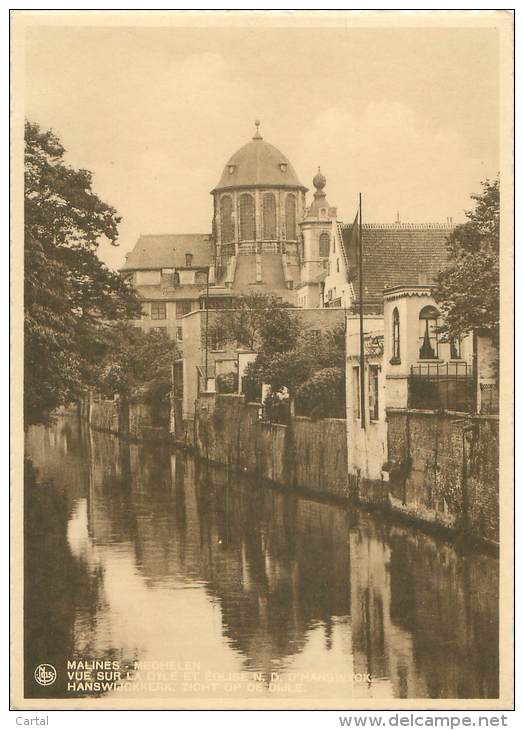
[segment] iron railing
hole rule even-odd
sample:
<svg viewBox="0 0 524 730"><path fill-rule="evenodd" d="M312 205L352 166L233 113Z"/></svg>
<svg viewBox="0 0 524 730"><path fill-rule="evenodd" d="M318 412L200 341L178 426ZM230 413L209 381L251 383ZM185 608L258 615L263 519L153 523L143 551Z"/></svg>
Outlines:
<svg viewBox="0 0 524 730"><path fill-rule="evenodd" d="M475 381L470 367L465 363L451 362L449 363L430 363L411 366L411 372L408 383L408 406L415 409L446 410L461 412L474 412L476 408L476 394Z"/></svg>

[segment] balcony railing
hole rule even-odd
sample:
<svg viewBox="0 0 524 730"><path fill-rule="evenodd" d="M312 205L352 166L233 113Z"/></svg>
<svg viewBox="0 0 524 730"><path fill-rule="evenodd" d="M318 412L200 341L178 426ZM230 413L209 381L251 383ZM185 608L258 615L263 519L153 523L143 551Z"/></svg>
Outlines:
<svg viewBox="0 0 524 730"><path fill-rule="evenodd" d="M415 409L446 410L461 412L476 412L476 391L474 378L470 367L465 363L451 362L442 364L438 363L412 366L408 384L408 406Z"/></svg>

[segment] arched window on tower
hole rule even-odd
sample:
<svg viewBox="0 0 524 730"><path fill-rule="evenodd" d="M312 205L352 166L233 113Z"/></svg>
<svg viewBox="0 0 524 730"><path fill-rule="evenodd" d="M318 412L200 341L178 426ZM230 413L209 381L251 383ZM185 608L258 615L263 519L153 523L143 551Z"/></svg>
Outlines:
<svg viewBox="0 0 524 730"><path fill-rule="evenodd" d="M286 198L285 209L285 222L286 240L292 241L296 240L296 202L294 194L288 194Z"/></svg>
<svg viewBox="0 0 524 730"><path fill-rule="evenodd" d="M255 241L255 207L254 198L249 194L245 193L240 196L239 206L240 208L240 241Z"/></svg>
<svg viewBox="0 0 524 730"><path fill-rule="evenodd" d="M273 193L265 193L263 196L263 239L268 240L276 240L276 201Z"/></svg>
<svg viewBox="0 0 524 730"><path fill-rule="evenodd" d="M329 253L330 241L328 232L323 232L319 238L319 257L329 257Z"/></svg>
<svg viewBox="0 0 524 730"><path fill-rule="evenodd" d="M420 359L434 359L438 358L438 321L439 313L435 306L426 306L420 311L419 318L419 355Z"/></svg>
<svg viewBox="0 0 524 730"><path fill-rule="evenodd" d="M392 322L392 357L390 361L391 364L400 364L400 324L399 313L398 308L395 307L393 311Z"/></svg>
<svg viewBox="0 0 524 730"><path fill-rule="evenodd" d="M221 198L220 207L221 238L222 243L228 243L234 240L234 230L232 216L232 201L231 196L228 195Z"/></svg>

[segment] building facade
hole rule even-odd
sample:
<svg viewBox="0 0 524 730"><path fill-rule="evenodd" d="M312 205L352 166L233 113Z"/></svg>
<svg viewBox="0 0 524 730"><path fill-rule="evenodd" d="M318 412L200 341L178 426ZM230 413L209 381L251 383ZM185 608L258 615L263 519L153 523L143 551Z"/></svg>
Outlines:
<svg viewBox="0 0 524 730"><path fill-rule="evenodd" d="M262 138L258 120L253 138L233 154L224 166L218 182L211 192L213 203L211 230L210 234L141 235L120 271L132 282L144 302L143 318L132 323L144 329L159 328L171 337L182 337L181 318L198 308L216 309L230 306L234 297L249 293L265 293L292 304L297 304L297 288L303 280L316 277L327 265L328 250L325 241L336 211L328 206L322 189L326 180L319 173L315 178L315 201L308 214L306 207L307 188L300 182L292 165L283 153ZM307 306L319 307L317 296L311 303L303 302ZM319 252L319 237L323 248Z"/></svg>
<svg viewBox="0 0 524 730"><path fill-rule="evenodd" d="M389 347L391 309L396 311L400 332L417 331L422 325L412 305L425 297L430 308L431 286L437 273L447 264L447 239L452 229L451 224L358 223L345 224L337 219L337 210L326 197L326 178L319 168L313 179L314 194L308 207L305 188L287 157L262 137L258 120L253 138L228 159L212 192L213 208L210 234L141 235L121 270L133 284L143 301L143 316L132 324L146 330L156 329L179 342L185 364L177 364L178 381L185 384L183 417L189 417L194 397L203 390L213 389L215 375L237 361L237 352L224 352L205 339L210 318L203 313L232 307L236 297L256 293L267 294L304 310L305 322L314 321L306 312L319 312L319 328L329 328L334 320L325 310L337 309L342 317L357 312L362 295L363 310L374 326L383 328L383 345ZM412 340L400 339L399 358L388 359L389 401L407 403L407 369L419 363ZM436 363L432 353L434 320L427 319L426 353L430 365ZM381 388L386 385L384 365L377 363L379 376L370 380ZM395 287L403 287L397 307L389 307L397 295ZM363 273L362 292L360 278L361 269ZM384 289L390 292L384 300Z"/></svg>
<svg viewBox="0 0 524 730"><path fill-rule="evenodd" d="M288 158L263 138L258 120L253 138L234 153L225 164L217 184L211 191L213 209L210 233L196 234L141 235L121 270L131 280L144 302L143 318L133 324L144 329L159 328L171 337L181 337L181 318L198 308L221 308L230 306L235 297L249 293L265 293L305 309L321 307L355 310L360 298L359 267L359 228L357 219L350 225L337 220L337 208L330 205L325 192L326 178L319 169L313 178L314 195L309 207L306 198L307 188L302 184ZM400 284L429 284L447 260L446 242L452 228L451 224L407 224L398 222L388 225L368 223L362 224L363 280L363 299L367 313L382 312L382 289Z"/></svg>

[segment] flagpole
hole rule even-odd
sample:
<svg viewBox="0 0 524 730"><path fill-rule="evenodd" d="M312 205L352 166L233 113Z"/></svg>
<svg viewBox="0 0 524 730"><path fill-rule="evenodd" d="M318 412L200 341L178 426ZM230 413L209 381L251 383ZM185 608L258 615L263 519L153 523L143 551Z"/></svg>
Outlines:
<svg viewBox="0 0 524 730"><path fill-rule="evenodd" d="M359 278L360 282L359 293L360 344L360 396L361 406L360 410L361 422L361 428L366 429L365 399L365 369L364 346L364 330L363 307L363 264L362 241L362 194L359 192Z"/></svg>
<svg viewBox="0 0 524 730"><path fill-rule="evenodd" d="M205 374L206 382L205 387L207 393L208 387L208 325L209 317L208 319L209 311L209 282L210 268L209 266L207 271L206 290L206 300L205 307L206 305L205 316Z"/></svg>

